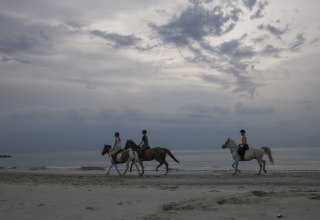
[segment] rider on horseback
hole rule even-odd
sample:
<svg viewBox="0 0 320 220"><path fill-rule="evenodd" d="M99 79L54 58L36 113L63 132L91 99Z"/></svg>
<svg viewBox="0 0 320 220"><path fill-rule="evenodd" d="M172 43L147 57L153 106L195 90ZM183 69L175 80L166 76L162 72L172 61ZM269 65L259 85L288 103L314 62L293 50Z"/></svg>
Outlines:
<svg viewBox="0 0 320 220"><path fill-rule="evenodd" d="M117 132L114 134L115 138L114 147L111 153L110 154L112 157L113 163L117 163L116 158L117 154L121 152L122 151L121 144L121 140L119 132Z"/></svg>
<svg viewBox="0 0 320 220"><path fill-rule="evenodd" d="M238 151L237 151L240 156L242 161L246 160L244 158L245 151L249 149L249 147L247 141L246 132L243 128L240 132L240 133L242 137L242 144L239 144L239 146Z"/></svg>
<svg viewBox="0 0 320 220"><path fill-rule="evenodd" d="M144 130L142 132L143 137L142 135L142 139L139 145L140 146L142 146L141 152L142 158L141 156L142 160L144 158L144 154L146 150L150 148L149 144L148 135L147 137L147 132L148 131Z"/></svg>

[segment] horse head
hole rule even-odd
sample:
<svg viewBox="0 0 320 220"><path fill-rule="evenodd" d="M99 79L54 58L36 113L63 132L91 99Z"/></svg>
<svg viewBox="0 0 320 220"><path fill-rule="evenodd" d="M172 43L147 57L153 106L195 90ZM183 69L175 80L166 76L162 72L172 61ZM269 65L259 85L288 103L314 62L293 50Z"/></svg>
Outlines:
<svg viewBox="0 0 320 220"><path fill-rule="evenodd" d="M230 139L229 137L224 144L222 146L223 149L227 148L228 143Z"/></svg>
<svg viewBox="0 0 320 220"><path fill-rule="evenodd" d="M139 147L134 141L129 139L128 141L127 139L127 141L124 148L126 150L130 148L133 148L131 149Z"/></svg>
<svg viewBox="0 0 320 220"><path fill-rule="evenodd" d="M113 146L107 145L105 144L102 152L101 155L104 155L109 152L112 147Z"/></svg>
<svg viewBox="0 0 320 220"><path fill-rule="evenodd" d="M237 146L234 140L233 140L229 138L228 138L224 144L222 146L223 149L228 148L232 148L237 147Z"/></svg>

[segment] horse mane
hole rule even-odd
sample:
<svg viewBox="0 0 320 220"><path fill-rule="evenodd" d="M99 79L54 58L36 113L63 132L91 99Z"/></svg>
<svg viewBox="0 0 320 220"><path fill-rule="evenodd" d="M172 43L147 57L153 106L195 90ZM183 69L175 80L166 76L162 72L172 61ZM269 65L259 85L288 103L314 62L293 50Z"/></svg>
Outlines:
<svg viewBox="0 0 320 220"><path fill-rule="evenodd" d="M229 137L229 141L232 145L237 146L236 142L232 139L230 138Z"/></svg>
<svg viewBox="0 0 320 220"><path fill-rule="evenodd" d="M128 139L127 142L131 142L135 145L137 146L137 145L132 139Z"/></svg>

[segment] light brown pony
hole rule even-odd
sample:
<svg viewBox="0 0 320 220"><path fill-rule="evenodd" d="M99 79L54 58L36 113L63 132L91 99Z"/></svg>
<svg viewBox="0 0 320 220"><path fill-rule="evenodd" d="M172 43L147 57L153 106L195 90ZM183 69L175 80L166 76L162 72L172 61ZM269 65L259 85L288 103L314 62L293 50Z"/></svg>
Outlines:
<svg viewBox="0 0 320 220"><path fill-rule="evenodd" d="M129 168L130 161L131 162L132 162L130 171L131 173L132 166L134 163L136 167L140 176L142 176L144 173L144 168L142 163L139 159L137 152L131 151L126 151L128 150L117 153L115 162L112 161L110 166L106 175L109 175L110 170L114 165L119 175L121 176L121 174L117 166L117 164L122 163L126 163L126 169L123 174L124 175L125 175ZM110 159L111 158L110 151L112 148L112 146L108 145L104 145L104 147L102 153L101 152L102 155L109 154ZM141 174L139 168L139 166L138 168L137 163L141 166L142 170Z"/></svg>
<svg viewBox="0 0 320 220"><path fill-rule="evenodd" d="M133 151L137 152L141 161L146 161L157 160L160 164L156 167L156 171L158 171L158 169L161 165L165 164L166 168L166 172L165 175L169 174L168 173L168 164L166 160L165 161L167 153L175 162L179 163L179 162L169 150L165 148L161 147L156 147L147 149L144 151L144 155L142 155L142 147L138 146L135 142L131 140L127 140L124 150L131 148Z"/></svg>

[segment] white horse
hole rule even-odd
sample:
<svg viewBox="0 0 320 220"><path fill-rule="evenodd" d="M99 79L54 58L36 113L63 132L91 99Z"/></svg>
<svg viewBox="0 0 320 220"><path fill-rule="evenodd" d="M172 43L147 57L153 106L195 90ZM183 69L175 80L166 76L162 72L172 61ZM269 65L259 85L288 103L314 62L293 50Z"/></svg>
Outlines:
<svg viewBox="0 0 320 220"><path fill-rule="evenodd" d="M110 169L114 166L121 177L121 174L117 166L117 164L124 163L126 163L126 169L123 174L124 175L125 175L129 168L129 165L131 161L136 167L140 176L142 176L144 173L144 167L138 156L137 152L125 150L117 154L115 163L113 160L110 166L106 175L109 175ZM107 152L108 154L111 159L110 151L112 147L113 146L108 145L104 145L103 152L100 154L105 155ZM139 166L138 168L137 163L141 166L142 170L141 174L139 168Z"/></svg>
<svg viewBox="0 0 320 220"><path fill-rule="evenodd" d="M261 149L249 148L249 149L245 151L244 157L245 161L249 161L255 159L256 159L260 167L258 174L259 176L261 173L262 168L264 172L267 173L266 169L265 168L266 161L262 159L265 153L268 155L269 160L273 165L275 161L273 161L271 149L268 147L262 147ZM223 144L222 148L229 148L234 160L232 166L235 170L235 175L236 173L241 171L238 168L238 164L241 160L240 156L237 151L239 147L235 142L235 141L229 138L228 138L226 142Z"/></svg>

